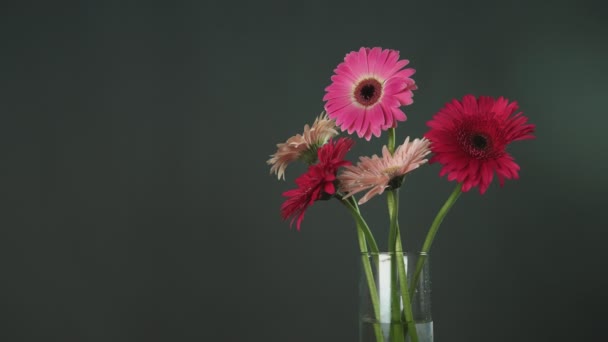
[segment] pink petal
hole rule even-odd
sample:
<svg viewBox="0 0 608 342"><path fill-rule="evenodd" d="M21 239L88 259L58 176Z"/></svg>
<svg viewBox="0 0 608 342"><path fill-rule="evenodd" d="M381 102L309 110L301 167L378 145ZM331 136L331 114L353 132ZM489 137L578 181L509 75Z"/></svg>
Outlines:
<svg viewBox="0 0 608 342"><path fill-rule="evenodd" d="M351 98L347 96L343 97L336 98L329 100L325 106L326 111L329 113L331 112L335 112L343 108L352 104L353 103Z"/></svg>
<svg viewBox="0 0 608 342"><path fill-rule="evenodd" d="M400 79L392 78L388 80L384 83L383 90L384 94L392 95L400 92L406 89L407 87L407 83Z"/></svg>
<svg viewBox="0 0 608 342"><path fill-rule="evenodd" d="M401 109L397 108L393 108L392 111L393 116L396 121L406 121L407 117L403 111Z"/></svg>
<svg viewBox="0 0 608 342"><path fill-rule="evenodd" d="M393 96L399 100L400 104L405 106L413 103L412 95L413 97L413 95L411 91L408 90L394 95Z"/></svg>
<svg viewBox="0 0 608 342"><path fill-rule="evenodd" d="M381 49L379 47L376 47L372 48L368 56L368 70L370 74L375 75L377 66L380 61L378 60L381 53Z"/></svg>

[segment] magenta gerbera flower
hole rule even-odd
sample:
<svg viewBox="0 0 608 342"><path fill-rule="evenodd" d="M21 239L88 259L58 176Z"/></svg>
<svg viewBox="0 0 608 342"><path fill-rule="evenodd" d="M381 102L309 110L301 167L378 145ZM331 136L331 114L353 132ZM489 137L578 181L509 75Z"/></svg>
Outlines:
<svg viewBox="0 0 608 342"><path fill-rule="evenodd" d="M397 121L406 121L406 115L399 107L413 104L413 90L417 89L414 80L409 77L415 73L413 68L402 69L410 62L406 60L399 60L399 51L384 49L377 47L371 49L362 47L359 51L350 52L334 71L335 73L330 79L334 82L326 88L326 94L322 100L326 101L325 109L330 118L334 119L342 131L346 131L350 134L356 132L359 137L363 137L369 141L372 135L379 137L382 131L396 126Z"/></svg>
<svg viewBox="0 0 608 342"><path fill-rule="evenodd" d="M491 183L495 171L502 187L505 179L517 179L519 167L515 162L512 156L506 152L507 145L514 141L534 138L533 133L536 126L527 123L527 118L520 113L512 115L518 108L517 103L501 97L496 100L490 97L482 96L477 99L472 95L466 95L461 101L455 100L445 105L427 124L431 129L425 135L431 142L431 149L434 154L429 163L438 162L443 165L439 176L447 175L449 181L455 180L463 184L461 190L465 192L478 185L480 194L485 193Z"/></svg>
<svg viewBox="0 0 608 342"><path fill-rule="evenodd" d="M367 190L367 193L359 200L358 204L363 204L376 195L382 194L384 190L392 186L397 188L400 184L404 175L416 169L427 162L426 156L431 152L429 148L429 141L426 139L415 139L409 142L409 136L403 144L398 147L392 155L385 145L382 150L382 158L374 154L371 158L362 156L356 166L346 166L344 170L338 177L341 191L345 193L347 198L360 192Z"/></svg>
<svg viewBox="0 0 608 342"><path fill-rule="evenodd" d="M329 197L335 193L335 188L334 183L338 169L343 166L350 165L350 162L344 160L346 153L350 150L354 143L351 139L345 138L341 138L337 141L332 140L318 149L318 163L310 166L307 172L296 179L296 183L298 188L284 192L283 196L287 198L281 207L281 214L284 220L292 216L291 225L295 220L297 223L297 229L300 230L300 225L305 213L306 209L316 201L324 198Z"/></svg>

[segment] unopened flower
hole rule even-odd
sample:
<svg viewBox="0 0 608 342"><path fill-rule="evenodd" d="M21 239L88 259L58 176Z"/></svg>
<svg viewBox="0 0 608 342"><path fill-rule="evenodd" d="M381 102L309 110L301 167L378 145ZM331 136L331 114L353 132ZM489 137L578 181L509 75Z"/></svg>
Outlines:
<svg viewBox="0 0 608 342"><path fill-rule="evenodd" d="M362 191L369 191L359 200L358 204L363 204L376 195L382 194L384 190L392 186L398 186L402 180L404 175L412 171L428 161L424 157L430 153L429 142L427 139L415 139L409 142L409 136L403 144L398 147L392 156L385 145L382 150L382 158L375 155L371 157L360 157L360 160L356 166L347 166L344 170L338 177L340 186L340 190L346 194L345 199Z"/></svg>
<svg viewBox="0 0 608 342"><path fill-rule="evenodd" d="M330 196L336 193L334 183L338 169L343 166L350 165L350 162L344 160L346 153L350 150L354 142L350 139L346 138L342 138L337 141L330 140L328 143L319 148L318 153L319 163L309 166L308 171L296 179L297 188L284 192L283 196L287 198L281 207L281 215L283 219L292 218L291 225L296 220L297 228L300 231L300 225L304 217L306 209L316 201Z"/></svg>
<svg viewBox="0 0 608 342"><path fill-rule="evenodd" d="M279 179L285 179L285 169L290 163L297 160L301 160L309 164L316 162L317 149L324 144L331 138L338 134L334 121L328 118L326 114L322 113L314 122L312 126L305 125L303 133L290 138L284 143L277 144L277 152L266 162L271 166L270 173L275 173Z"/></svg>
<svg viewBox="0 0 608 342"><path fill-rule="evenodd" d="M486 192L496 172L500 185L503 186L505 179L517 179L519 167L510 154L506 152L507 145L514 141L534 138L533 133L536 126L527 123L528 119L520 113L512 115L518 108L517 102L510 102L502 97L495 99L491 97L483 96L476 99L473 95L466 95L461 101L455 100L445 105L427 124L431 129L425 136L432 142L431 149L434 155L429 162L437 162L443 165L439 176L447 175L449 181L455 180L463 184L462 191L467 192L473 187L478 186L481 194Z"/></svg>
<svg viewBox="0 0 608 342"><path fill-rule="evenodd" d="M397 121L406 121L406 115L399 107L414 103L412 90L417 89L414 80L409 77L415 73L413 68L402 69L410 62L406 60L399 60L399 51L378 48L362 48L358 51L350 52L334 71L336 73L331 77L332 83L326 89L326 94L322 100L326 101L325 109L330 118L334 119L342 131L346 131L350 134L356 132L359 137L363 137L369 141L372 135L379 137L382 131L396 126Z"/></svg>

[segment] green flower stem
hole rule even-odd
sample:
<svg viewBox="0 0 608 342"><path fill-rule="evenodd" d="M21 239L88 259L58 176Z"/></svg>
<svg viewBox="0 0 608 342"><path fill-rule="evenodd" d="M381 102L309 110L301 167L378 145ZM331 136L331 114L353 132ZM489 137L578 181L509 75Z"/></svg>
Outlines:
<svg viewBox="0 0 608 342"><path fill-rule="evenodd" d="M387 191L387 198L390 220L389 245L389 249L392 253L392 271L391 275L392 285L392 321L401 321L401 311L399 299L402 299L407 329L410 333L412 342L418 342L418 338L409 294L408 293L407 277L404 263L402 246L398 220L399 196L398 189ZM396 340L405 340L404 330L395 324L395 334ZM399 285L397 289L396 282L395 271L396 269ZM399 294L399 287L401 293Z"/></svg>
<svg viewBox="0 0 608 342"><path fill-rule="evenodd" d="M410 286L410 293L412 298L413 298L422 270L437 231L443 220L460 195L462 190L462 184L459 182L440 210L433 221L425 239L416 267L415 273Z"/></svg>
<svg viewBox="0 0 608 342"><path fill-rule="evenodd" d="M372 307L374 314L374 320L373 327L377 342L383 342L384 338L381 325L377 323L379 321L380 317L379 301L378 292L374 279L372 268L370 261L369 255L365 246L366 242L365 237L361 228L360 224L357 224L358 230L358 236L359 244L361 252L361 259L364 271L366 278L368 288L369 288Z"/></svg>
<svg viewBox="0 0 608 342"><path fill-rule="evenodd" d="M368 243L372 253L379 254L379 249L371 231L369 227L363 218L360 212L357 202L355 198L351 196L346 200L352 209L356 212L357 216L355 219L360 221L363 232Z"/></svg>
<svg viewBox="0 0 608 342"><path fill-rule="evenodd" d="M391 306L391 320L390 333L391 341L402 342L404 341L404 337L402 329L394 322L400 322L401 314L400 316L401 308L398 284L397 262L398 256L396 253L396 242L398 233L397 228L396 206L394 192L389 190L387 193L387 198L390 222L390 227L388 241L388 250L390 254L391 270L390 276L391 288L391 294L390 298Z"/></svg>
<svg viewBox="0 0 608 342"><path fill-rule="evenodd" d="M387 197L387 199L390 221L390 227L388 241L388 250L391 256L391 321L393 322L400 321L400 300L397 285L397 275L395 271L397 266L395 249L398 232L396 224L396 217L392 215L396 211L394 206L395 204L391 197ZM391 324L390 335L391 337L391 341L403 341L404 339L403 333L396 324ZM393 154L395 149L396 132L395 128L390 128L388 131L388 141L387 146L390 153Z"/></svg>
<svg viewBox="0 0 608 342"><path fill-rule="evenodd" d="M395 128L390 128L388 131L388 143L387 147L391 154L393 154L395 149L395 145L396 135Z"/></svg>
<svg viewBox="0 0 608 342"><path fill-rule="evenodd" d="M378 254L377 246L372 236L370 241L368 238L366 244L366 236L371 233L367 224L361 215L355 201L353 206L350 200L340 199L341 204L342 203L348 208L356 222L358 239L361 255L361 259L365 276L370 294L370 298L375 320L379 320L380 318L379 300L377 288L374 279L367 246L368 242L373 253L377 256ZM384 342L384 338L381 326L375 323L373 325L377 342Z"/></svg>

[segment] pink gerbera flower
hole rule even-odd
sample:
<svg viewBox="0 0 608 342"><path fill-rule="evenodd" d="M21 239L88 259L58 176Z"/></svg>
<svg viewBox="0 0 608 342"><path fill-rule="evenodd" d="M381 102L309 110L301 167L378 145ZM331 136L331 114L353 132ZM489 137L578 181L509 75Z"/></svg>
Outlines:
<svg viewBox="0 0 608 342"><path fill-rule="evenodd" d="M283 195L288 199L281 205L281 214L284 220L292 216L291 225L295 219L299 231L306 209L316 201L322 199L327 198L335 193L334 183L338 169L343 166L350 165L350 162L344 160L345 155L351 148L354 142L347 138L341 138L336 142L332 140L318 149L318 155L319 163L309 167L308 171L296 179L296 183L298 188L284 192Z"/></svg>
<svg viewBox="0 0 608 342"><path fill-rule="evenodd" d="M324 144L331 138L338 134L334 121L328 118L326 114L322 113L314 122L312 126L305 125L303 133L289 138L286 142L277 144L277 151L266 163L271 165L270 173L275 173L279 179L285 179L285 169L290 163L296 160L301 160L309 164L313 164L316 160L318 147Z"/></svg>
<svg viewBox="0 0 608 342"><path fill-rule="evenodd" d="M430 153L429 142L427 139L415 139L410 142L408 137L403 144L398 147L391 156L387 146L383 146L381 158L376 155L370 157L360 157L359 163L355 166L347 166L343 172L338 176L341 191L347 194L344 199L363 191L370 190L359 200L358 204L363 204L376 195L382 194L384 190L391 187L395 188L399 187L404 175L412 171L428 161L424 157Z"/></svg>
<svg viewBox="0 0 608 342"><path fill-rule="evenodd" d="M360 50L347 54L343 62L334 70L335 74L330 79L334 82L326 88L326 94L322 100L326 101L325 108L330 118L334 119L342 131L347 131L351 134L356 131L359 138L363 137L369 141L372 135L379 137L382 131L396 126L397 121L406 121L406 114L398 107L413 104L413 90L417 89L414 80L409 77L415 73L413 68L402 69L410 62L406 60L399 60L399 52L394 50L382 49L378 47L371 49L362 47Z"/></svg>
<svg viewBox="0 0 608 342"><path fill-rule="evenodd" d="M490 97L482 96L477 99L472 95L466 95L461 101L455 100L445 105L427 124L431 129L425 136L432 142L431 149L434 155L429 162L438 162L443 165L439 176L447 175L449 181L455 180L463 184L462 191L467 192L473 187L478 186L481 195L487 190L496 171L501 187L506 179L517 179L519 167L514 161L513 157L506 152L507 145L514 141L534 138L533 133L536 126L527 123L527 118L520 113L511 116L518 108L517 103L501 97L496 100Z"/></svg>

